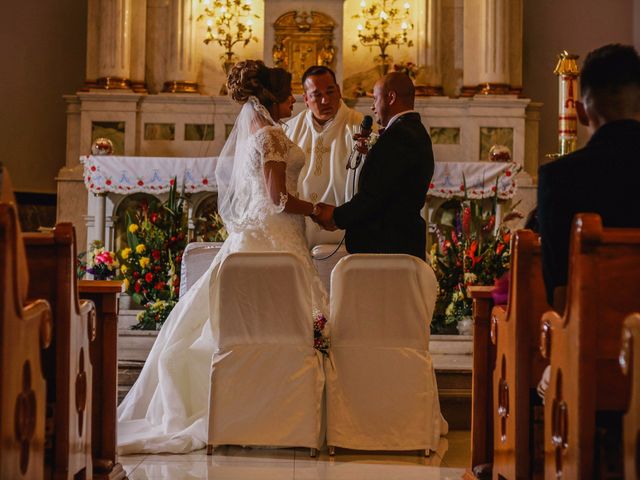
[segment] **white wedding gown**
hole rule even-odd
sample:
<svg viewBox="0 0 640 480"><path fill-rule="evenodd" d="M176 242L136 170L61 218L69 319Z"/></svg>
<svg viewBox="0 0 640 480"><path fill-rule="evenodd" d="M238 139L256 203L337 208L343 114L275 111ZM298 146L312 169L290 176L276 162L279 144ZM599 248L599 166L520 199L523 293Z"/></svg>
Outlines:
<svg viewBox="0 0 640 480"><path fill-rule="evenodd" d="M137 381L118 408L118 454L149 453L183 453L205 447L207 441L210 368L213 354L217 347L217 318L210 318L210 296L214 289L219 266L231 252L284 251L295 254L305 265L312 292L313 307L328 316L328 296L311 260L304 232L304 217L283 212L284 204L275 207L268 194L264 178L263 163L269 161L281 161L286 163L286 185L288 193L296 195L298 178L305 161L304 152L286 137L279 125L262 127L246 141L246 165L242 167L243 181L243 195L249 195L248 207L254 218L260 218L258 223L232 231L207 271L180 300L165 322ZM313 321L312 312L309 312L309 322Z"/></svg>

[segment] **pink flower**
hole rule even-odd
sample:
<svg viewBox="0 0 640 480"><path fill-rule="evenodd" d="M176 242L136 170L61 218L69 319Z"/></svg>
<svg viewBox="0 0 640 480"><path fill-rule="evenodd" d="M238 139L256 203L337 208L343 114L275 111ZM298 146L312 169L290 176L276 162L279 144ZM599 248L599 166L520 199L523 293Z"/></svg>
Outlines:
<svg viewBox="0 0 640 480"><path fill-rule="evenodd" d="M113 263L113 256L112 258L111 252L106 251L96 255L95 260L96 263L103 263L109 265Z"/></svg>

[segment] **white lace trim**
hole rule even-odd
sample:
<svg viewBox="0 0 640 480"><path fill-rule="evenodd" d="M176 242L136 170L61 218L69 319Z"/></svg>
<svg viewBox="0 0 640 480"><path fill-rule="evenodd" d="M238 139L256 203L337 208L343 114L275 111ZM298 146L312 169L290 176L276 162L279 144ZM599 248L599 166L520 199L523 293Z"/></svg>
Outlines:
<svg viewBox="0 0 640 480"><path fill-rule="evenodd" d="M277 125L264 105L260 103L259 99L254 96L249 96L248 100L256 111L272 125Z"/></svg>
<svg viewBox="0 0 640 480"><path fill-rule="evenodd" d="M279 213L284 211L285 209L286 203L288 202L289 196L288 194L280 192L280 200L276 210Z"/></svg>

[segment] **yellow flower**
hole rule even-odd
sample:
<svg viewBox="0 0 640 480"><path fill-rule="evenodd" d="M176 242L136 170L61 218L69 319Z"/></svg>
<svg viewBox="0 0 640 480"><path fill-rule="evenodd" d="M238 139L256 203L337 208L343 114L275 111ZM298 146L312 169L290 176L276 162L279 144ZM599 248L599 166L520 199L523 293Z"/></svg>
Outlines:
<svg viewBox="0 0 640 480"><path fill-rule="evenodd" d="M146 248L144 244L140 244L135 247L136 253L140 254L145 252Z"/></svg>
<svg viewBox="0 0 640 480"><path fill-rule="evenodd" d="M140 227L136 224L130 224L128 228L129 232L135 234L139 228Z"/></svg>
<svg viewBox="0 0 640 480"><path fill-rule="evenodd" d="M140 267L144 269L150 262L150 261L149 257L142 257L141 259L140 257L139 263Z"/></svg>
<svg viewBox="0 0 640 480"><path fill-rule="evenodd" d="M127 266L123 264L120 268L120 269L122 273L122 274L126 274L128 270Z"/></svg>
<svg viewBox="0 0 640 480"><path fill-rule="evenodd" d="M124 290L126 291L130 290L129 289L130 284L128 279L126 277L124 280Z"/></svg>
<svg viewBox="0 0 640 480"><path fill-rule="evenodd" d="M121 251L121 257L126 260L128 258L132 251L132 249L127 247L122 250Z"/></svg>

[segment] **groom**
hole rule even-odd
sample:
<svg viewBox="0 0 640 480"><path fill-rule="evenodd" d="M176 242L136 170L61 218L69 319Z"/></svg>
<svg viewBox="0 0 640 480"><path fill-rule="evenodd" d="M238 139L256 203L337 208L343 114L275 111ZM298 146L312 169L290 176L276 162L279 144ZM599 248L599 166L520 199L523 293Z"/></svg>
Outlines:
<svg viewBox="0 0 640 480"><path fill-rule="evenodd" d="M314 220L324 228L330 230L338 228L346 230L346 248L351 253L406 253L425 260L426 240L426 223L420 214L434 170L434 160L431 141L414 107L415 90L412 81L405 73L393 72L380 79L373 88L374 103L372 107L378 123L385 128L378 140L367 153L358 184L358 191L350 201L338 207L322 203L316 204Z"/></svg>

